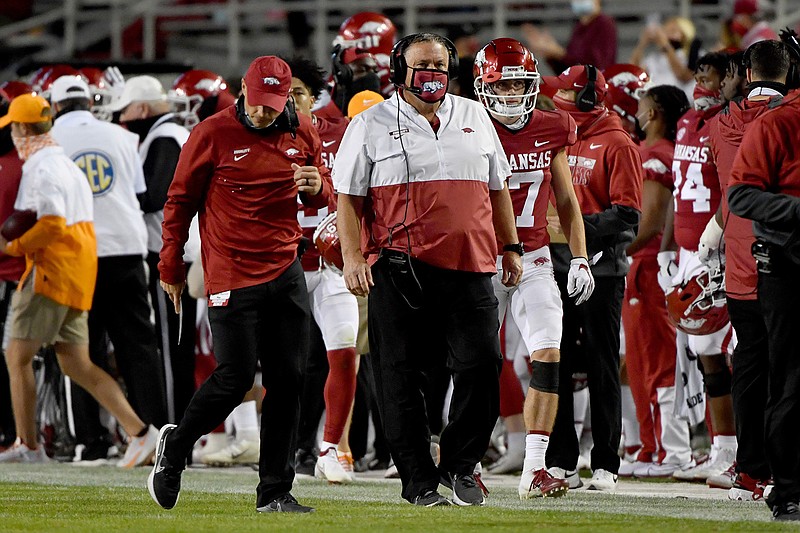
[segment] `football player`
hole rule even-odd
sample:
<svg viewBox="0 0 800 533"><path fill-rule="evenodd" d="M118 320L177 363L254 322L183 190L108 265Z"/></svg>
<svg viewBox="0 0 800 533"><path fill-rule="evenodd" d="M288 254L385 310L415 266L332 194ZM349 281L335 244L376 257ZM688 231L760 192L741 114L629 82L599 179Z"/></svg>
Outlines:
<svg viewBox="0 0 800 533"><path fill-rule="evenodd" d="M385 98L393 95L395 87L390 79L389 67L390 59L390 54L394 44L397 30L391 20L382 14L371 12L360 12L350 17L343 22L333 43L334 48L338 45L342 48L358 47L367 51L373 56L378 66L377 73L380 78L380 91Z"/></svg>
<svg viewBox="0 0 800 533"><path fill-rule="evenodd" d="M573 256L569 277L570 296L576 296L576 303L581 303L591 296L594 284L587 259L583 224L577 199L573 189L565 149L576 142L576 124L566 112L535 110L535 103L540 81L536 60L530 51L515 39L501 38L489 42L476 56L474 67L476 96L490 114L510 164L512 174L508 184L516 217L517 232L524 245L524 273L518 287L507 287L502 284L502 258L498 258L498 273L492 280L499 303L500 322L509 313L522 335L532 367L531 378L525 401L524 416L527 432L524 466L518 490L521 498L564 495L569 487L567 481L553 476L546 470L545 455L557 411L561 329L561 297L554 278L550 256L546 213L551 191Z"/></svg>
<svg viewBox="0 0 800 533"><path fill-rule="evenodd" d="M351 481L352 470L346 470L340 462L338 449L353 403L355 393L357 369L356 336L358 329L358 305L355 297L347 290L340 270L326 261L322 261L318 250L314 247L313 236L317 227L336 207L333 198L327 208L319 209L309 208L298 202L298 221L310 242L303 254L301 260L305 273L313 316L321 331L327 353L329 369L324 389L326 417L323 439L315 469L315 476L333 483L347 483ZM316 98L325 86L321 69L313 62L303 59L293 59L288 62L292 73L292 92L297 112L309 116L316 127L322 142L322 161L330 168L333 164L335 154L348 122L347 118L333 119L323 119L312 114L311 110ZM349 452L349 446L344 447L343 454Z"/></svg>
<svg viewBox="0 0 800 533"><path fill-rule="evenodd" d="M176 78L168 94L168 98L175 107L175 111L178 116L184 119L184 125L190 129L198 123L208 117L235 103L235 97L229 90L228 85L223 77L211 71L205 70L189 70Z"/></svg>
<svg viewBox="0 0 800 533"><path fill-rule="evenodd" d="M675 243L679 248L677 272L674 266L675 252L663 251L659 254L660 284L668 292L709 271L709 267L702 264L697 253L701 234L720 206L721 192L718 174L710 146L710 121L721 109L722 100L720 88L728 66L728 55L721 53L709 53L699 59L695 73L694 108L688 111L678 122L672 168L673 181L674 211L672 222ZM676 479L703 481L727 471L733 466L737 445L731 397L731 376L726 361L726 353L732 346L733 330L727 322L720 330L681 320L677 327L677 370L690 376L697 372L693 359L699 356L714 436L710 460L693 468L677 470L673 475ZM688 379L685 386L676 390L676 403L683 406L691 423L703 421L705 408L701 386L693 379ZM664 242L661 249L667 250L672 244ZM686 333L687 328L698 334Z"/></svg>

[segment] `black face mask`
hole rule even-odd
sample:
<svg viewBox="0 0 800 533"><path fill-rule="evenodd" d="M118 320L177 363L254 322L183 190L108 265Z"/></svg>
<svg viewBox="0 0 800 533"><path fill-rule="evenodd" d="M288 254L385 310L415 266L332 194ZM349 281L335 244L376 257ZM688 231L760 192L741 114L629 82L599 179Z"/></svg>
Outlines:
<svg viewBox="0 0 800 533"><path fill-rule="evenodd" d="M141 143L143 142L152 127L163 115L127 121L120 123L130 131L138 135Z"/></svg>
<svg viewBox="0 0 800 533"><path fill-rule="evenodd" d="M683 44L681 41L673 40L669 40L669 44L676 50L683 48Z"/></svg>
<svg viewBox="0 0 800 533"><path fill-rule="evenodd" d="M371 91L380 93L381 87L381 80L377 73L371 72L350 83L349 86L341 87L338 84L335 88L335 94L333 98L336 106L346 115L348 105L353 96L363 91Z"/></svg>
<svg viewBox="0 0 800 533"><path fill-rule="evenodd" d="M235 107L238 121L249 130L255 132L263 134L267 134L277 130L291 133L294 138L298 127L299 127L299 119L296 112L293 99L289 97L282 113L277 117L273 123L266 127L262 128L255 128L249 118L246 114L244 106L244 97L240 96L236 102Z"/></svg>
<svg viewBox="0 0 800 533"><path fill-rule="evenodd" d="M635 133L637 137L640 141L642 141L646 139L646 132L641 127L638 120L634 120L635 129Z"/></svg>

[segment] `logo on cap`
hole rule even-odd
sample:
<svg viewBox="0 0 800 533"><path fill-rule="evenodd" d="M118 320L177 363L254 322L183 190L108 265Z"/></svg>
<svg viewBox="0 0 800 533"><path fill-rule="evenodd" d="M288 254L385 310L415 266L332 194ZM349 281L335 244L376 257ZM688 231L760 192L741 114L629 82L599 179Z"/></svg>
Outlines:
<svg viewBox="0 0 800 533"><path fill-rule="evenodd" d="M266 85L280 85L280 81L275 77L264 77L262 82Z"/></svg>

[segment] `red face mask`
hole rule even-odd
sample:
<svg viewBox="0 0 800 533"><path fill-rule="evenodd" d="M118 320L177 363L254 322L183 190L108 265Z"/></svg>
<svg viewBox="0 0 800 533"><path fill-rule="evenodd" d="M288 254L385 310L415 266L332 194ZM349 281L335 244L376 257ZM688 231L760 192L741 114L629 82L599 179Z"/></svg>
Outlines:
<svg viewBox="0 0 800 533"><path fill-rule="evenodd" d="M694 106L696 110L702 111L721 104L722 102L720 91L713 91L705 88L698 84L695 87L693 92Z"/></svg>
<svg viewBox="0 0 800 533"><path fill-rule="evenodd" d="M738 36L743 37L749 30L749 28L740 22L734 21L730 24L729 28L731 32Z"/></svg>
<svg viewBox="0 0 800 533"><path fill-rule="evenodd" d="M436 103L442 101L446 96L449 83L449 75L447 71L442 71L434 69L412 69L412 74L411 83L406 89L416 95L419 99L427 103Z"/></svg>

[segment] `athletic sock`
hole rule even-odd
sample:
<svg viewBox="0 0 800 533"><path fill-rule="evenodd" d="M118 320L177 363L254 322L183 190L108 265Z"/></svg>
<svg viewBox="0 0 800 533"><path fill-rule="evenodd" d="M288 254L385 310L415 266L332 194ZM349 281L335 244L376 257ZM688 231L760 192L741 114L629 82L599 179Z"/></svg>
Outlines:
<svg viewBox="0 0 800 533"><path fill-rule="evenodd" d="M545 455L549 442L550 432L544 432L529 431L525 439L525 457L523 467L523 471L533 470L537 470L545 468Z"/></svg>

